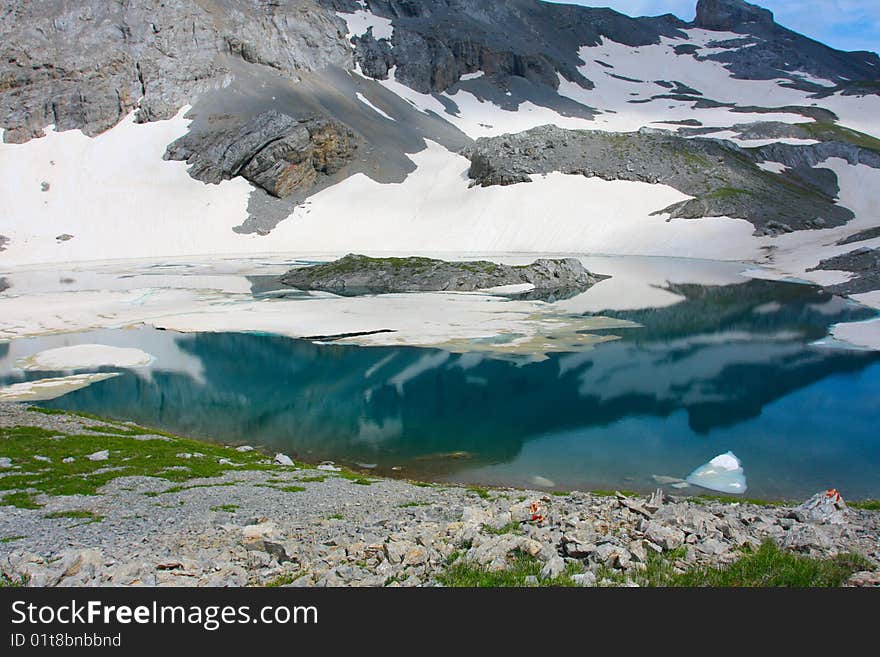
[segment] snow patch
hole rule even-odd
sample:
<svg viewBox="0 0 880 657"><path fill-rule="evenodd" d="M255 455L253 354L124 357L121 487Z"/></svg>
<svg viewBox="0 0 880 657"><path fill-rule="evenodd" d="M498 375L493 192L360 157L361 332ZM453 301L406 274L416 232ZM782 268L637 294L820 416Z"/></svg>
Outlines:
<svg viewBox="0 0 880 657"><path fill-rule="evenodd" d="M253 235L239 235L231 230L248 218L247 205L252 186L240 177L209 186L188 176L186 163L162 160L167 145L187 132L190 121L183 117L188 110L185 106L172 120L135 124L133 113L115 127L91 139L79 131L57 132L50 128L45 137L22 144L0 143L0 216L4 217L3 234L12 239L3 255L5 264L91 260L102 257L131 258L148 256L253 251L260 237ZM55 238L62 233L73 235L73 239L60 242ZM43 181L51 183L49 191L40 189Z"/></svg>
<svg viewBox="0 0 880 657"><path fill-rule="evenodd" d="M90 373L62 377L41 379L13 384L0 389L0 402L27 402L44 401L58 398L76 390L82 389L94 383L119 376L121 373Z"/></svg>
<svg viewBox="0 0 880 657"><path fill-rule="evenodd" d="M372 28L372 33L375 39L391 39L393 34L393 26L391 20L377 16L368 11L362 9L351 13L336 12L337 16L343 19L346 23L348 31L347 38L350 39L355 36L362 36L366 34L369 28Z"/></svg>
<svg viewBox="0 0 880 657"><path fill-rule="evenodd" d="M137 368L149 366L154 360L154 356L136 348L126 348L97 344L81 344L42 351L21 360L16 363L17 368L28 371L58 371L84 369L93 369L104 367Z"/></svg>
<svg viewBox="0 0 880 657"><path fill-rule="evenodd" d="M383 117L387 119L393 121L397 121L395 119L369 101L361 92L357 92L356 96L358 100Z"/></svg>

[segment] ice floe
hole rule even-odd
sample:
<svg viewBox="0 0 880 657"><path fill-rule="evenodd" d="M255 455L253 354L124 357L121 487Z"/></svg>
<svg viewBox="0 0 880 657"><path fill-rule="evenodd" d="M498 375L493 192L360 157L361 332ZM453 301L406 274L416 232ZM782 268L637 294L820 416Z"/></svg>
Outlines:
<svg viewBox="0 0 880 657"><path fill-rule="evenodd" d="M746 480L740 460L731 452L729 451L716 457L694 470L686 479L687 483L711 490L724 493L741 494L746 492L747 488Z"/></svg>
<svg viewBox="0 0 880 657"><path fill-rule="evenodd" d="M97 344L80 344L45 350L22 359L16 363L17 368L29 371L57 371L87 369L93 369L103 367L136 368L149 366L154 360L153 356L140 349L134 348L126 348Z"/></svg>
<svg viewBox="0 0 880 657"><path fill-rule="evenodd" d="M0 388L0 402L25 402L44 401L58 398L69 393L86 387L94 383L119 376L119 373L89 373L68 376L42 379L17 383Z"/></svg>

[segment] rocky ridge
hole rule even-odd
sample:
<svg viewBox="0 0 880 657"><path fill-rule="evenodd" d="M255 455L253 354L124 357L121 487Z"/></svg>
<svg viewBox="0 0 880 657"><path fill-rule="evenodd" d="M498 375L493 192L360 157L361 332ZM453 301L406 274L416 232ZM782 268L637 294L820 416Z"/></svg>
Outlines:
<svg viewBox="0 0 880 657"><path fill-rule="evenodd" d="M606 277L591 273L575 258L535 260L531 265L513 266L486 261L451 262L421 257L397 258L370 258L362 255L350 254L340 259L329 263L293 269L281 278L282 284L304 290L317 290L352 294L424 291L470 291L512 285L530 284L537 290L585 290Z"/></svg>
<svg viewBox="0 0 880 657"><path fill-rule="evenodd" d="M842 53L776 24L770 11L739 0L698 0L695 21L688 23L668 14L656 17L631 18L610 9L515 0L487 5L473 0L372 0L364 5L354 0L322 0L323 4L337 11L352 12L368 8L373 14L391 20L394 29L391 38L377 38L370 32L354 40L355 58L366 75L383 80L394 67L397 79L422 93L443 92L458 82L462 75L480 70L504 88L512 78L522 77L537 85L558 89L560 76L590 90L594 82L579 71L578 51L582 46L595 46L605 39L633 47L659 43L661 37L684 37L683 30L693 27L741 34L738 49L717 53L692 44L682 45L681 55L723 63L739 77L757 79L789 78L791 86L819 93L828 93L828 89L803 80L803 71L837 82L840 89L859 87L853 81L875 80L880 59L873 52Z"/></svg>
<svg viewBox="0 0 880 657"><path fill-rule="evenodd" d="M674 218L696 218L710 216L725 216L746 219L760 232L772 234L794 230L842 225L853 218L852 211L835 204L836 179L829 185L817 185L809 162L839 153L880 167L880 155L850 144L824 145L821 154L808 147L780 147L765 151L765 157L792 163L800 174L783 176L760 169L754 154L729 142L711 139L683 138L663 130L643 129L637 133L610 133L598 131L570 130L548 125L515 134L477 140L474 146L462 152L472 161L468 173L474 184L489 186L531 182L531 175L555 172L614 180L626 180L668 185L694 198L661 210Z"/></svg>
<svg viewBox="0 0 880 657"><path fill-rule="evenodd" d="M252 2L248 0L170 0L162 3L145 0L109 3L90 0L44 4L20 0L5 3L0 16L0 124L5 130L4 141L18 143L43 134L43 129L51 124L58 130L81 129L90 136L103 132L134 110L139 122L170 118L199 94L226 85L232 78L229 63L234 60L259 68L280 72L292 78L331 65L350 67L352 58L343 21L311 0L280 3Z"/></svg>
<svg viewBox="0 0 880 657"><path fill-rule="evenodd" d="M23 578L31 586L231 586L279 584L298 586L433 586L453 561L495 570L506 568L514 555L527 555L541 566L540 579L553 579L569 569L582 571L572 579L582 586L633 585L652 554L669 555L676 570L736 560L740 547L773 540L784 549L817 557L852 550L880 564L880 513L849 508L836 494L823 492L801 506L773 506L671 497L659 491L650 496L574 492L558 495L534 490L486 489L420 484L369 477L343 477L333 464L292 469L279 454L275 472L237 471L168 489L168 482L144 476L113 479L95 496L42 497L45 507L36 510L6 506L0 520L0 574L14 582ZM1 405L0 426L38 426L54 431L87 431L103 422L72 416L46 415L15 405ZM852 585L878 585L877 572L864 571L852 576ZM250 447L229 449L231 459ZM15 463L2 460L0 468L8 472ZM182 464L199 455L180 454Z"/></svg>
<svg viewBox="0 0 880 657"><path fill-rule="evenodd" d="M830 292L844 294L858 294L880 289L880 251L876 248L861 247L853 251L821 261L818 265L808 271L825 270L845 271L852 274L851 279L843 283L826 287Z"/></svg>

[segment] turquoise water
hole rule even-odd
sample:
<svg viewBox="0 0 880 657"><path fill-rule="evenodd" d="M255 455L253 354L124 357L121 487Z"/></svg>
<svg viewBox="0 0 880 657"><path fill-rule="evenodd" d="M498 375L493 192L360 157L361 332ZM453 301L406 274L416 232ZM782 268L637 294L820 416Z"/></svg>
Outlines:
<svg viewBox="0 0 880 657"><path fill-rule="evenodd" d="M17 341L33 351L76 342L104 342L155 351L160 343L173 346L177 356L163 356L150 372L123 371L123 375L66 395L44 405L131 419L178 433L227 442L261 445L304 459L376 466L374 471L443 480L570 489L620 488L646 490L655 487L654 475L681 477L716 455L732 449L743 462L751 496L801 497L832 485L851 498L880 497L880 353L817 345L833 323L871 318L870 310L804 285L753 281L727 287L676 286L687 301L666 308L605 314L637 322L643 327L613 332L620 338L580 352L556 354L537 362L499 358L477 352L456 354L434 349L342 346L253 334L176 334L152 330L104 331ZM51 375L14 371L8 345L0 345L0 384Z"/></svg>

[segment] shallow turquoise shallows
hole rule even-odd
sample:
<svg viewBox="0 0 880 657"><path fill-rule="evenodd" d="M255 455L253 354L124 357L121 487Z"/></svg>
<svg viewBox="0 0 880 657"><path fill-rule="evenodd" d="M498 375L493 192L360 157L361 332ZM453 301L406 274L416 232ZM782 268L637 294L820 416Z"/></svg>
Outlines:
<svg viewBox="0 0 880 657"><path fill-rule="evenodd" d="M604 314L636 322L643 328L608 331L620 337L587 350L549 355L545 360L504 359L477 352L454 354L432 349L342 346L254 334L174 334L147 329L93 332L20 341L34 351L64 344L99 342L141 347L152 354L163 343L156 365L147 371L123 370L123 375L71 393L44 405L133 420L182 434L222 441L260 445L309 461L329 459L408 477L561 489L653 489L658 477L682 478L718 454L732 451L742 461L751 497L799 498L835 486L848 498L880 498L880 353L846 348L824 340L832 323L871 318L867 309L806 285L752 281L729 287L678 286L676 291L688 300L666 308ZM0 384L54 375L14 370L9 345L0 345Z"/></svg>

